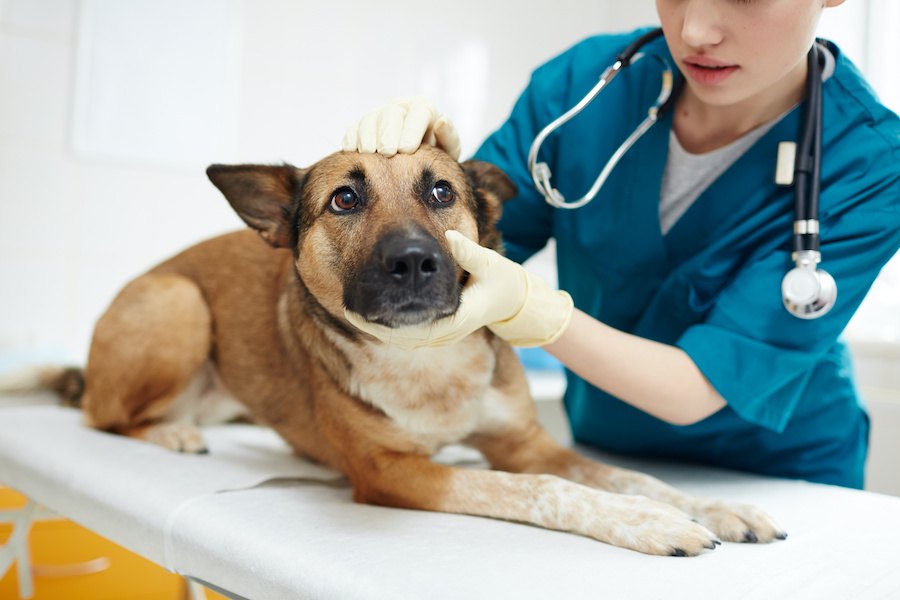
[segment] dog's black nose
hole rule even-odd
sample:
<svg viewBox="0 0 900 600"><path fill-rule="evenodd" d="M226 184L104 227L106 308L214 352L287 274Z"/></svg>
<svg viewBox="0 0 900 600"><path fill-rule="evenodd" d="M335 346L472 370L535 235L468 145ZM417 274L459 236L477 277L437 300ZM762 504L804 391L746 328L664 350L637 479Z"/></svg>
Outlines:
<svg viewBox="0 0 900 600"><path fill-rule="evenodd" d="M405 286L410 286L416 289L421 289L429 280L434 275L439 272L443 256L435 241L426 238L413 240L394 239L387 243L383 249L383 268L393 282Z"/></svg>
<svg viewBox="0 0 900 600"><path fill-rule="evenodd" d="M460 293L455 264L449 254L444 251L435 236L421 227L405 226L383 233L376 242L369 257L356 271L349 271L344 290L344 305L350 310L374 322L393 327L420 324L452 314L458 308Z"/></svg>

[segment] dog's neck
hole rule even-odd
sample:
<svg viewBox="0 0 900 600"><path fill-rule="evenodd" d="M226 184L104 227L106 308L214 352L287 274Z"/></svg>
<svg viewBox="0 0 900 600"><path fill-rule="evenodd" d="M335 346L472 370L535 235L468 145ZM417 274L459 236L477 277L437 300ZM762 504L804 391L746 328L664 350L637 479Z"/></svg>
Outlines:
<svg viewBox="0 0 900 600"><path fill-rule="evenodd" d="M341 350L331 343L324 333L326 329L337 333L349 341L356 341L360 334L346 321L330 313L316 298L310 291L292 264L284 275L277 307L282 342L292 358L300 359L312 355L319 359L328 372L338 381L345 380L349 375L351 363Z"/></svg>
<svg viewBox="0 0 900 600"><path fill-rule="evenodd" d="M345 383L344 392L388 418L429 451L435 451L444 444L460 441L496 415L495 402L491 400L490 391L496 363L490 335L481 330L450 347L424 348L411 351L385 345L375 340L368 340L345 321L331 313L314 297L297 272L293 269L285 276L277 310L283 344L292 361L312 358L318 361L335 381ZM444 365L438 374L434 365Z"/></svg>

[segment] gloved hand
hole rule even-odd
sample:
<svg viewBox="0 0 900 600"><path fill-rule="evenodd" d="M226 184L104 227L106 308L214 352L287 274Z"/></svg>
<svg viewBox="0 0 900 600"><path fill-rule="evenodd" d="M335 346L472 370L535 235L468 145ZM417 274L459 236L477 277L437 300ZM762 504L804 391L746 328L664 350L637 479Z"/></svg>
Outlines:
<svg viewBox="0 0 900 600"><path fill-rule="evenodd" d="M484 326L516 346L541 346L555 341L569 325L573 311L573 302L568 293L554 289L516 263L470 240L458 232L446 231L452 254L461 267L470 273L470 278L462 294L460 306L455 314L432 323L416 326L392 328L368 322L359 315L345 310L345 316L354 326L386 343L410 349L425 346L441 346L454 343Z"/></svg>
<svg viewBox="0 0 900 600"><path fill-rule="evenodd" d="M397 153L414 153L423 143L441 148L457 161L460 154L460 142L458 133L451 121L439 112L433 104L425 98L416 97L395 100L369 112L357 123L348 128L342 141L342 150L347 151L355 151L365 153L379 153L389 157Z"/></svg>

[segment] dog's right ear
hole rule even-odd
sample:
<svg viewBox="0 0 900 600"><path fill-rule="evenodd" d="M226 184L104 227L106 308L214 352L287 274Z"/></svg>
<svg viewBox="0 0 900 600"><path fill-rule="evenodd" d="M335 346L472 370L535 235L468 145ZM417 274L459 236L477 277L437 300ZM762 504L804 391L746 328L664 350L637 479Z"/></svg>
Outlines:
<svg viewBox="0 0 900 600"><path fill-rule="evenodd" d="M287 164L280 166L248 165L227 165L213 164L205 171L210 180L223 194L233 208L245 223L256 230L267 243L277 248L291 247L296 244L296 234L293 230L295 203L307 171Z"/></svg>

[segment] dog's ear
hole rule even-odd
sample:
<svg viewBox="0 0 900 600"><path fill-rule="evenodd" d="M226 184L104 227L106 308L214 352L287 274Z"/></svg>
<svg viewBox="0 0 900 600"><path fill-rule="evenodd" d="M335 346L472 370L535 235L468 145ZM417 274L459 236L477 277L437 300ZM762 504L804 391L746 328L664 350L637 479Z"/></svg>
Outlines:
<svg viewBox="0 0 900 600"><path fill-rule="evenodd" d="M501 216L503 203L517 195L517 188L510 178L499 168L493 164L477 160L466 160L461 165L471 184L477 205L477 219L479 242L483 246L499 250L501 245L500 237L495 226Z"/></svg>
<svg viewBox="0 0 900 600"><path fill-rule="evenodd" d="M517 188L510 178L498 167L490 163L478 160L470 159L460 164L476 188L492 194L502 203L514 197L517 193Z"/></svg>
<svg viewBox="0 0 900 600"><path fill-rule="evenodd" d="M293 230L295 201L307 171L286 164L281 166L247 165L226 165L214 164L207 168L207 175L211 181L223 194L233 208L245 223L256 230L267 243L277 248L290 247L296 244L296 235Z"/></svg>

